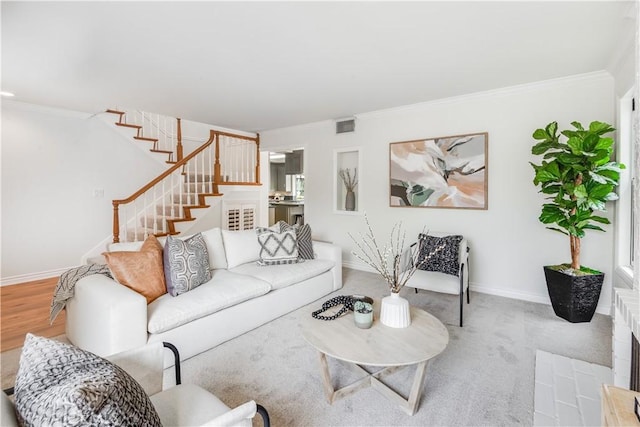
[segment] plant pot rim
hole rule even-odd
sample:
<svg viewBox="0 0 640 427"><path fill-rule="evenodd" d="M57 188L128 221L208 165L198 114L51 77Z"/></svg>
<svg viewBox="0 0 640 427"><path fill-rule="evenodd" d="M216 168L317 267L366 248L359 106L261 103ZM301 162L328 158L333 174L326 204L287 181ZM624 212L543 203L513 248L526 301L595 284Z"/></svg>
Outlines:
<svg viewBox="0 0 640 427"><path fill-rule="evenodd" d="M584 266L581 266L579 270L580 274L571 274L575 270L571 269L571 268L569 263L564 263L562 264L546 265L542 267L546 270L549 270L568 275L573 276L591 276L604 275L604 272Z"/></svg>

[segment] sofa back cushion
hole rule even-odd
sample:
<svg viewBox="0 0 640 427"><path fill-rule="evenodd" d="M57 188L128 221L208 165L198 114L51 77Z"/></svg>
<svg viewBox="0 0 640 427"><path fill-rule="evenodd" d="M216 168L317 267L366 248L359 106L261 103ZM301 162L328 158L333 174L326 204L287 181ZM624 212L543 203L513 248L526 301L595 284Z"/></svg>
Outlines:
<svg viewBox="0 0 640 427"><path fill-rule="evenodd" d="M201 233L206 244L209 255L209 263L211 269L227 269L227 262L224 244L220 227L217 227Z"/></svg>
<svg viewBox="0 0 640 427"><path fill-rule="evenodd" d="M236 231L222 230L222 234L226 256L227 266L229 269L245 263L257 261L259 259L260 247L255 230L250 230Z"/></svg>

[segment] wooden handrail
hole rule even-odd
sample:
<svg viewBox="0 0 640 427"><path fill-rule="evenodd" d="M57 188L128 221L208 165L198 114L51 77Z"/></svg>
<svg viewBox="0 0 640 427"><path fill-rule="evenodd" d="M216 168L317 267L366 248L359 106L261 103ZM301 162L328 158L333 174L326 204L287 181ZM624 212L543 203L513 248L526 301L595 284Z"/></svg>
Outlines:
<svg viewBox="0 0 640 427"><path fill-rule="evenodd" d="M124 204L131 203L180 168L184 167L188 162L208 147L215 141L215 156L213 184L221 184L221 166L219 157L220 147L220 136L227 136L236 139L240 139L252 141L256 143L257 160L255 185L260 184L259 171L259 135L256 137L251 137L224 132L214 130L210 130L210 137L206 142L184 158L180 159L171 167L148 183L126 199L113 200L112 203L114 211L113 222L113 243L119 243L119 231L120 226L119 219L119 205ZM180 137L180 119L178 119L178 134Z"/></svg>
<svg viewBox="0 0 640 427"><path fill-rule="evenodd" d="M143 194L172 173L187 163L191 159L209 146L214 140L217 133L211 129L210 134L210 138L204 144L161 174L126 199L113 200L114 207L117 204L125 204L131 202Z"/></svg>

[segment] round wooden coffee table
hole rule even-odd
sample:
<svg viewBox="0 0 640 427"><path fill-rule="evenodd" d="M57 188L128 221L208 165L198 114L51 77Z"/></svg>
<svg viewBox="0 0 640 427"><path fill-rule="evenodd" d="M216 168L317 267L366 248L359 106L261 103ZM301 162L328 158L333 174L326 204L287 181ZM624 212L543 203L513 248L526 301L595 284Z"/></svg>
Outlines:
<svg viewBox="0 0 640 427"><path fill-rule="evenodd" d="M426 369L428 361L442 352L448 344L449 336L447 329L437 318L419 308L411 307L411 325L406 328L398 329L385 326L379 322L380 300L374 300L374 321L371 329L360 329L355 326L352 311L333 321L319 320L311 317L311 312L319 308L314 305L302 322L302 332L306 341L319 351L324 391L330 404L359 390L371 386L385 396L398 404L403 411L410 415L414 414L419 403L426 375ZM333 387L326 356L344 361L357 372L367 374L364 378L337 390ZM383 384L382 379L403 368L417 364L415 376L407 399ZM361 365L383 367L383 369L371 373L364 369Z"/></svg>

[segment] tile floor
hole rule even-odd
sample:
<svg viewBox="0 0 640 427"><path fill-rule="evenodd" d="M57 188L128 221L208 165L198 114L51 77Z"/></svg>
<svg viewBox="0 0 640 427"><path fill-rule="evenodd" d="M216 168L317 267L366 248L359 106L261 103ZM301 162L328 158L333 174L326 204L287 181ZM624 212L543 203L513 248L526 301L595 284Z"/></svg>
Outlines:
<svg viewBox="0 0 640 427"><path fill-rule="evenodd" d="M613 383L611 368L565 357L538 350L536 354L534 410L534 426L601 426L600 414L601 403L600 398L601 383Z"/></svg>

